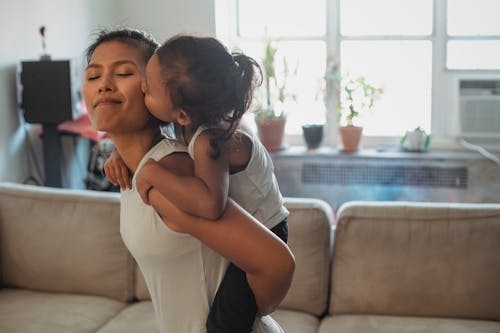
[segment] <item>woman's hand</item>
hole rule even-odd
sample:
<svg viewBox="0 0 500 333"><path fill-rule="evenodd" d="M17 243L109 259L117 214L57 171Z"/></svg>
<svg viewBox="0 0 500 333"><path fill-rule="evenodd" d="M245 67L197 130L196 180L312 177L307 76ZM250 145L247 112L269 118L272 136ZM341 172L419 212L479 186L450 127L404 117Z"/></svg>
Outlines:
<svg viewBox="0 0 500 333"><path fill-rule="evenodd" d="M104 169L106 176L110 182L114 185L119 185L122 190L129 189L131 188L131 183L129 170L119 154L116 149L114 149L104 165Z"/></svg>

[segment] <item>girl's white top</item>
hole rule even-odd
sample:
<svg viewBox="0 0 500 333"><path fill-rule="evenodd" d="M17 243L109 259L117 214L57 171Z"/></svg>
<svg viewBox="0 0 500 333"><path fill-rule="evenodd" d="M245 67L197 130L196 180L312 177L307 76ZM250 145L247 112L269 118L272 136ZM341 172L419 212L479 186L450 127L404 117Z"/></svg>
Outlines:
<svg viewBox="0 0 500 333"><path fill-rule="evenodd" d="M137 191L134 176L132 183L132 189L121 192L121 215L120 231L125 244L135 259L143 274L150 293L160 331L164 333L193 333L206 332L205 324L210 307L228 264L227 260L190 235L176 232L167 227L152 207L143 203ZM157 161L174 152L186 152L186 147L180 143L165 139L158 143L143 157L136 171L136 176L149 157ZM284 332L270 316L256 319L253 331L261 333L275 333Z"/></svg>
<svg viewBox="0 0 500 333"><path fill-rule="evenodd" d="M271 157L258 138L251 133L241 131L242 135L248 135L252 142L252 150L251 157L247 166L244 170L229 176L229 188L228 195L247 211L268 228L271 229L285 219L290 214L285 206L274 172L274 168ZM188 145L188 151L191 158L195 161L194 148L195 142L198 137L203 131L208 130L205 126L200 126L193 136ZM185 141L181 136L181 142Z"/></svg>

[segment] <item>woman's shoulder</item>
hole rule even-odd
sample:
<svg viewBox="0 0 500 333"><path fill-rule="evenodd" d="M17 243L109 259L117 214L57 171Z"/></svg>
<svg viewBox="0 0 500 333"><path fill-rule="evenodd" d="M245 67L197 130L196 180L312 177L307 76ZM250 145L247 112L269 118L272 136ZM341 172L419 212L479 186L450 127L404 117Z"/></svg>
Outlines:
<svg viewBox="0 0 500 333"><path fill-rule="evenodd" d="M187 153L187 147L183 143L173 139L169 138L163 138L148 152L149 158L152 158L158 161L164 157L174 153Z"/></svg>

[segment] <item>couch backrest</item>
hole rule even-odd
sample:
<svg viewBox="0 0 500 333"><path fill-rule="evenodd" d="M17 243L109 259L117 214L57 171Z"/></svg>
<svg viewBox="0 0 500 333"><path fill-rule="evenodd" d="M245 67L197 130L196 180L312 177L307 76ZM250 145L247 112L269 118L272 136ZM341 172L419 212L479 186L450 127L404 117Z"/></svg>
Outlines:
<svg viewBox="0 0 500 333"><path fill-rule="evenodd" d="M500 204L467 204L384 202L351 202L342 206L338 213L338 221L335 235L332 271L332 285L329 314L364 314L426 316L500 320Z"/></svg>
<svg viewBox="0 0 500 333"><path fill-rule="evenodd" d="M122 301L130 300L133 296L133 277L134 267L132 259L122 241L119 230L119 196L115 194L85 191L56 189L6 183L0 183L0 246L1 278L3 285L52 292L66 292L88 294L110 297Z"/></svg>
<svg viewBox="0 0 500 333"><path fill-rule="evenodd" d="M331 208L326 202L315 199L293 198L285 198L285 205L290 210L289 223L289 245L295 257L296 263L296 268L291 287L286 297L280 306L282 308L306 312L316 316L324 314L327 308L327 304L330 266L332 222L333 214ZM141 300L150 299L141 271L137 268L136 275L136 297Z"/></svg>

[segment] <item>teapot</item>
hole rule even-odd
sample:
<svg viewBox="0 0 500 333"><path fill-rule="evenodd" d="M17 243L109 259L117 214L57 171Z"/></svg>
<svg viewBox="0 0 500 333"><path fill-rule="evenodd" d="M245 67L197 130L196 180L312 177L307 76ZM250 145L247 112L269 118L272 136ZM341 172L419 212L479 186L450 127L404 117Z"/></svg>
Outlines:
<svg viewBox="0 0 500 333"><path fill-rule="evenodd" d="M430 142L430 135L426 134L426 132L419 127L412 131L407 131L401 140L401 145L405 150L413 152L422 152L427 150Z"/></svg>

